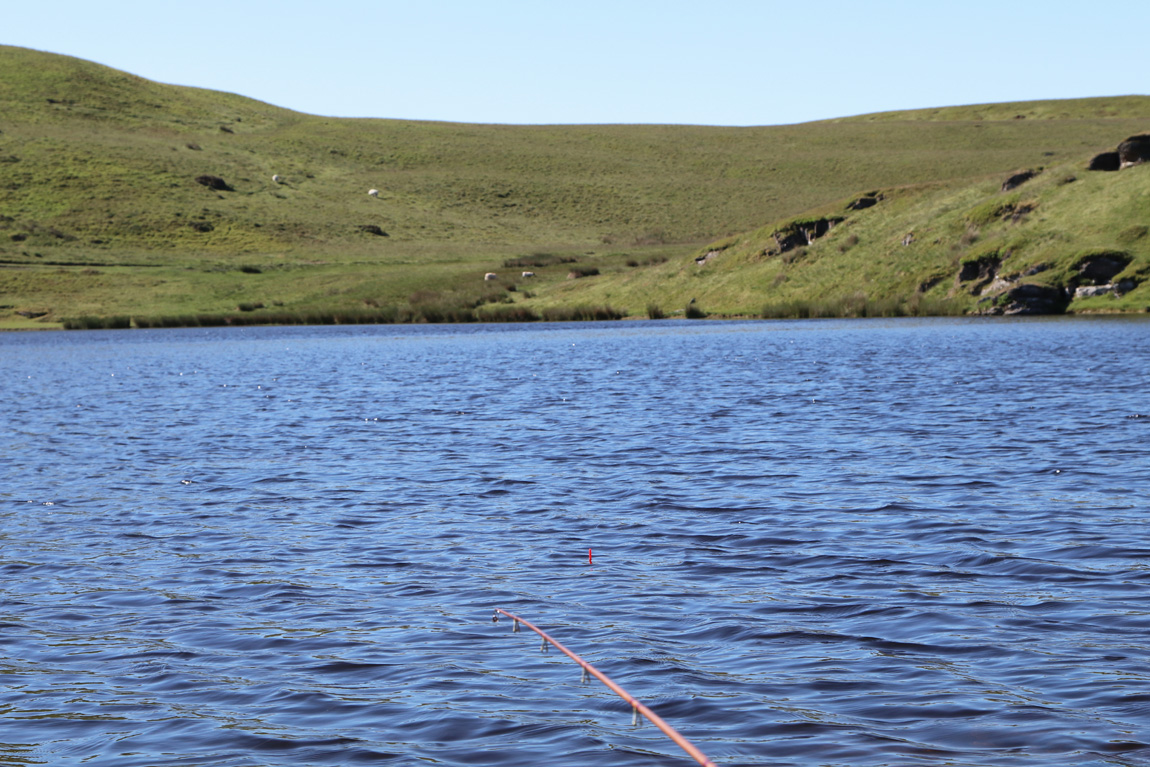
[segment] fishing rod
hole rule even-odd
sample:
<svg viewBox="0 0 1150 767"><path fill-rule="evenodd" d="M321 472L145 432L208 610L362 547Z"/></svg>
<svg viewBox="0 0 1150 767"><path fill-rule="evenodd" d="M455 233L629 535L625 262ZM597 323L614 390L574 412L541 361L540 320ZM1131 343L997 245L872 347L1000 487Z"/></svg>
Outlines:
<svg viewBox="0 0 1150 767"><path fill-rule="evenodd" d="M513 632L518 632L521 623L542 637L541 646L544 650L549 643L580 665L583 671L582 681L585 681L588 673L596 677L620 697L632 706L633 714L632 724L637 724L640 713L704 767L716 767L716 765L697 748L654 712L629 694L621 687L589 663L528 621L501 608L496 608L492 620L497 622L499 613L513 620Z"/></svg>

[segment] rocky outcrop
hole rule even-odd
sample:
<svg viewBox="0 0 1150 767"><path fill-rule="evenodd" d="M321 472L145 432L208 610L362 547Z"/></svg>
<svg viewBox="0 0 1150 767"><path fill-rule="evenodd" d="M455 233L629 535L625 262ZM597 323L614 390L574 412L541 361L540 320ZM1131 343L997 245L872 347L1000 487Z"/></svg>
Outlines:
<svg viewBox="0 0 1150 767"><path fill-rule="evenodd" d="M1075 299L1091 297L1108 294L1114 292L1114 285L1106 284L1108 285L1094 285L1078 287L1075 291L1074 295Z"/></svg>
<svg viewBox="0 0 1150 767"><path fill-rule="evenodd" d="M1093 157L1088 164L1087 169L1093 171L1117 171L1121 166L1118 152L1114 151L1101 153Z"/></svg>
<svg viewBox="0 0 1150 767"><path fill-rule="evenodd" d="M808 238L800 232L793 231L788 233L780 232L774 232L773 237L777 247L773 252L776 254L783 253L809 244Z"/></svg>
<svg viewBox="0 0 1150 767"><path fill-rule="evenodd" d="M223 178L213 175L205 174L196 177L195 181L200 184L217 191L234 191L234 188L229 185Z"/></svg>
<svg viewBox="0 0 1150 767"><path fill-rule="evenodd" d="M1130 255L1122 252L1104 252L1082 257L1078 262L1076 284L1089 283L1093 285L1103 285L1111 282L1113 278L1123 271L1132 259Z"/></svg>
<svg viewBox="0 0 1150 767"><path fill-rule="evenodd" d="M1037 202L1029 202L1027 203L1021 203L1014 208L1009 217L1011 222L1016 224L1022 222L1037 206Z"/></svg>
<svg viewBox="0 0 1150 767"><path fill-rule="evenodd" d="M1074 294L1075 299L1092 297L1111 294L1117 296L1121 296L1137 287L1138 283L1135 279L1124 279L1116 283L1110 283L1099 285L1089 285L1076 288Z"/></svg>
<svg viewBox="0 0 1150 767"><path fill-rule="evenodd" d="M1150 161L1150 134L1144 134L1130 137L1119 145L1117 154L1120 168L1124 168Z"/></svg>
<svg viewBox="0 0 1150 767"><path fill-rule="evenodd" d="M962 263L958 276L958 283L970 283L970 292L976 295L982 294L976 314L989 315L1030 315L1063 314L1072 300L1083 299L1111 294L1120 296L1136 288L1139 282L1137 278L1126 277L1115 282L1115 278L1124 271L1132 259L1128 254L1118 251L1106 251L1079 257L1064 285L1042 285L1020 282L1021 276L1002 277L997 274L1002 261L994 253ZM1022 273L1028 276L1050 269L1048 264L1038 264Z"/></svg>
<svg viewBox="0 0 1150 767"><path fill-rule="evenodd" d="M1001 188L1002 192L1010 191L1020 186L1024 183L1035 177L1039 171L1032 169L1018 172L1012 175L1002 183Z"/></svg>
<svg viewBox="0 0 1150 767"><path fill-rule="evenodd" d="M1129 137L1118 146L1117 151L1100 153L1093 158L1087 166L1088 170L1113 171L1131 167L1150 161L1150 134L1142 134Z"/></svg>
<svg viewBox="0 0 1150 767"><path fill-rule="evenodd" d="M832 228L844 219L838 217L832 217L812 220L794 222L775 231L773 235L777 248L773 253L780 254L801 247L809 246L817 239L827 234Z"/></svg>
<svg viewBox="0 0 1150 767"><path fill-rule="evenodd" d="M1064 313L1069 301L1066 291L1056 287L1024 283L1015 286L994 297L993 303L989 297L985 299L990 305L978 310L977 314L1007 316L1060 314Z"/></svg>
<svg viewBox="0 0 1150 767"><path fill-rule="evenodd" d="M854 211L867 209L875 205L885 197L879 192L870 192L863 196L854 200L847 204L846 209Z"/></svg>
<svg viewBox="0 0 1150 767"><path fill-rule="evenodd" d="M1001 263L999 258L996 256L973 259L962 263L958 275L958 282L968 282L973 280L986 281L994 278Z"/></svg>

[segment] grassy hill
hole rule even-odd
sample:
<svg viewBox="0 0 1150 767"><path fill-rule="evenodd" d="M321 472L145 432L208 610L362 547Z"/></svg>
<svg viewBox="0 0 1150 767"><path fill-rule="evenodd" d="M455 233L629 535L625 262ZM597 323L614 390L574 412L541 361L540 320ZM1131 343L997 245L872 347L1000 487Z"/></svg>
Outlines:
<svg viewBox="0 0 1150 767"><path fill-rule="evenodd" d="M1013 191L1000 189L1008 174L962 185L937 184L872 190L862 198L876 203L862 211L847 208L855 200L840 200L802 216L785 219L746 234L724 238L697 250L693 257L662 268L658 287L643 274L611 287L613 300L634 304L653 294L661 296L661 313L690 309L713 314L779 317L891 316L917 314L987 314L1150 311L1150 164L1112 173L1086 171L1080 161L1046 168ZM817 235L808 245L803 230Z"/></svg>
<svg viewBox="0 0 1150 767"><path fill-rule="evenodd" d="M145 320L231 314L247 320L286 318L442 319L487 312L505 316L568 316L577 307L607 307L626 314L682 311L691 298L711 312L746 315L802 301L858 302L863 287L869 301L946 300L951 310L977 309L977 296L935 278L1002 240L1008 246L1025 233L1026 245L1001 258L996 274L1027 258L1057 261L1090 248L1124 249L1141 269L1139 226L1150 223L1136 201L1142 169L1097 175L1080 170L1090 156L1150 127L1150 97L1128 97L978 106L874 115L800 125L744 128L684 126L509 126L328 118L297 113L236 95L164 85L70 57L0 45L0 327L58 327L66 318L129 316ZM766 239L793 218L836 214L848 200L882 189L883 203L852 214L812 246L771 257ZM990 201L1005 173L1040 166L1048 169L1019 192L1043 196L1019 222L985 221L971 229L961 211ZM1114 221L1099 234L1090 207L1109 210ZM1139 309L1138 289L1105 308ZM1062 217L1081 211L1086 229L1075 229ZM699 268L694 260L717 248L721 253ZM207 175L223 181L219 190L196 181ZM1078 175L1074 184L1054 183L1060 175ZM896 244L915 230L914 244Z"/></svg>

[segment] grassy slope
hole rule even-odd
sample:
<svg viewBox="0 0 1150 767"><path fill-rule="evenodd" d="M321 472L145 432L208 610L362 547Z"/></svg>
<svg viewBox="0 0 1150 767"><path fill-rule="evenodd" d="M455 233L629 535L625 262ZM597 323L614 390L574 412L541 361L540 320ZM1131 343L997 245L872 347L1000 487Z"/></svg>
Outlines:
<svg viewBox="0 0 1150 767"><path fill-rule="evenodd" d="M1013 168L1075 163L1150 125L1150 99L1139 97L971 107L869 116L795 126L728 128L681 126L504 126L329 118L304 115L233 95L155 83L73 58L0 45L0 263L0 326L42 325L80 314L174 314L230 311L245 301L302 310L427 301L473 302L492 290L480 277L497 270L505 287L520 270L502 267L503 259L538 251L562 253L603 272L596 278L566 280L567 265L536 268L538 276L503 298L537 307L608 302L640 314L649 302L673 307L699 293L714 311L754 314L767 300L839 290L832 278L754 261L754 235L746 235L746 268L735 268L737 249L699 271L691 258L702 243L817 208L872 188L907 188L892 203L864 212L897 228L920 226L894 214L956 195L978 178L987 189ZM892 281L880 265L907 254L886 251L861 239L830 272L857 270L877 287ZM215 192L193 181L204 172L223 177L235 190ZM833 264L830 238L810 250ZM391 236L381 238L358 230L361 225L379 226ZM15 311L48 312L33 324ZM851 252L865 261L849 268Z"/></svg>
<svg viewBox="0 0 1150 767"><path fill-rule="evenodd" d="M988 309L994 297L1018 282L1074 288L1078 261L1085 255L1100 251L1122 252L1132 261L1114 280L1133 279L1140 286L1120 297L1110 295L1073 300L1068 310L1078 312L1150 311L1150 235L1150 166L1139 166L1115 174L1082 171L1082 162L1053 167L1013 192L999 192L1002 176L958 187L943 185L883 190L886 199L865 211L847 211L841 201L819 212L846 218L811 246L779 254L772 233L787 226L785 221L702 247L695 255L719 251L704 267L687 258L660 268L657 274L639 275L609 289L611 300L634 303L657 294L665 311L681 310L692 298L703 310L717 314L760 314L769 316L854 315L870 312L973 312ZM1001 260L996 275L1013 283L958 279L964 262L990 256ZM1016 220L1006 208L999 216L990 213L1007 204L1034 209ZM910 232L915 238L906 246L902 241Z"/></svg>

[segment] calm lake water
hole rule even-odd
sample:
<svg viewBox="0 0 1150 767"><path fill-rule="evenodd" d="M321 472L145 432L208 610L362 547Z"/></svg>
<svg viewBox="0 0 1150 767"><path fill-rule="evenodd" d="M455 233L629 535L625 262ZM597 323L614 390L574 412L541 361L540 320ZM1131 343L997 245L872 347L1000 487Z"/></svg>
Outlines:
<svg viewBox="0 0 1150 767"><path fill-rule="evenodd" d="M1150 765L1150 322L1143 318L1096 319L611 323L514 326L283 328L0 334L0 763L68 765L685 765L694 763L649 723L632 728L629 706L534 637L491 619L496 606L521 614L600 667L722 765Z"/></svg>

